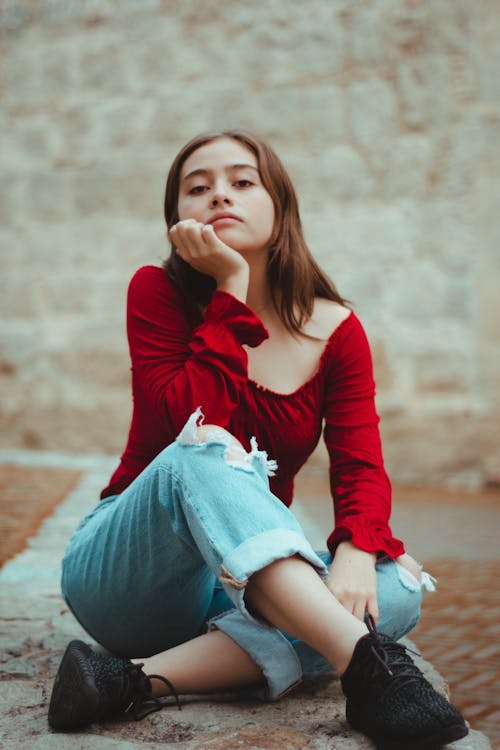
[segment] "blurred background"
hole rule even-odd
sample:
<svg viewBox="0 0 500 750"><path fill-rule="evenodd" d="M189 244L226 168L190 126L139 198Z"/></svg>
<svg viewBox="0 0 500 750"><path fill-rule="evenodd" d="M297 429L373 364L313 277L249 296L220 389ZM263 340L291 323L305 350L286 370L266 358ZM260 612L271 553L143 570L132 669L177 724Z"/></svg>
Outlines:
<svg viewBox="0 0 500 750"><path fill-rule="evenodd" d="M299 196L306 237L313 252L363 321L372 345L386 464L396 487L393 529L440 580L437 595L430 596L414 638L450 682L455 699L471 722L500 743L499 520L500 476L500 49L499 0L232 0L5 0L0 3L1 61L0 268L0 493L5 558L19 552L45 516L66 496L84 471L94 470L96 487L103 486L125 442L131 412L129 359L125 331L125 297L129 279L141 264L160 264L168 252L162 213L164 184L171 160L187 139L206 129L240 127L253 130L273 146L289 170ZM320 447L297 483L297 512L311 538L321 543L333 520ZM44 565L59 565L60 552L49 552Z"/></svg>
<svg viewBox="0 0 500 750"><path fill-rule="evenodd" d="M273 145L289 170L298 191L306 236L312 250L366 325L373 349L386 459L391 475L397 480L454 483L476 486L500 481L500 315L499 186L494 180L500 168L498 6L497 0L310 0L235 1L229 6L214 0L4 0L2 7L2 108L0 328L1 447L119 453L124 445L130 414L128 354L124 327L126 287L139 265L160 263L167 253L162 211L164 183L171 160L185 140L205 129L238 126L253 130Z"/></svg>

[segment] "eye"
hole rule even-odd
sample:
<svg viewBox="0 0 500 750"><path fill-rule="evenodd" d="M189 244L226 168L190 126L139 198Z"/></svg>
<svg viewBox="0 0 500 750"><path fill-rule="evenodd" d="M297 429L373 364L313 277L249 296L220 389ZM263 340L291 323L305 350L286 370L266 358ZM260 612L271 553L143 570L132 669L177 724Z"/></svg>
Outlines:
<svg viewBox="0 0 500 750"><path fill-rule="evenodd" d="M247 179L242 179L238 180L234 183L237 187L244 188L252 186L254 183Z"/></svg>
<svg viewBox="0 0 500 750"><path fill-rule="evenodd" d="M208 190L207 186L203 185L196 185L189 189L188 193L191 195L195 195L202 194L207 188Z"/></svg>

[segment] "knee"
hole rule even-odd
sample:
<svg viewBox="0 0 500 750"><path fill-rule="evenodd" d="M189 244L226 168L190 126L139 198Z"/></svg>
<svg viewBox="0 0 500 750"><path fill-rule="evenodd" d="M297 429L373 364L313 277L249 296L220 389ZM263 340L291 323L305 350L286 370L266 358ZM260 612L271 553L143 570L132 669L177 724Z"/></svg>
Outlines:
<svg viewBox="0 0 500 750"><path fill-rule="evenodd" d="M274 476L277 466L275 461L267 458L267 452L258 449L255 437L250 440L251 449L248 453L240 441L226 429L218 425L212 424L199 424L203 417L200 407L190 417L176 439L176 444L183 447L188 446L214 446L218 444L225 446L224 457L226 464L235 468L240 468L245 471L254 473L253 458L258 458L267 476Z"/></svg>
<svg viewBox="0 0 500 750"><path fill-rule="evenodd" d="M403 570L403 577L405 571L410 574L410 580L412 576L416 580L419 585L422 583L422 572L420 567L416 560L407 553L405 553L396 558L396 562ZM400 574L400 578L402 577Z"/></svg>
<svg viewBox="0 0 500 750"><path fill-rule="evenodd" d="M397 640L414 628L419 619L422 600L422 586L418 579L393 560L386 560L377 564L377 577L380 618L378 625L379 630L385 634Z"/></svg>
<svg viewBox="0 0 500 750"><path fill-rule="evenodd" d="M241 459L247 455L243 446L237 438L224 428L217 425L209 424L204 424L196 427L196 433L200 444L213 441L222 443L227 446L227 451L225 455L226 460L236 460Z"/></svg>
<svg viewBox="0 0 500 750"><path fill-rule="evenodd" d="M196 427L196 430L200 443L212 441L218 441L230 446L237 446L244 450L239 440L224 428L217 425L209 424L203 424Z"/></svg>
<svg viewBox="0 0 500 750"><path fill-rule="evenodd" d="M203 424L204 417L200 406L191 415L177 437L176 442L183 446L189 445L200 446L211 442L225 445L227 449L226 454L226 459L233 460L240 460L247 455L246 451L238 439L223 427L213 424Z"/></svg>

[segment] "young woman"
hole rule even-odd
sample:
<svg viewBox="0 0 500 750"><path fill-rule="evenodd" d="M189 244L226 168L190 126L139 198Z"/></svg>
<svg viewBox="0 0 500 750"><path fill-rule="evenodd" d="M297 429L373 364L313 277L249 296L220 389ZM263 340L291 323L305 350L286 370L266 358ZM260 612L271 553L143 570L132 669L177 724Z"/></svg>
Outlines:
<svg viewBox="0 0 500 750"><path fill-rule="evenodd" d="M390 531L390 485L383 467L369 346L360 322L313 259L303 239L294 187L278 158L267 145L243 131L223 131L193 138L178 154L168 176L164 210L173 250L164 268L145 266L134 275L128 293L128 332L133 374L133 413L127 448L96 509L84 519L68 544L63 563L62 589L68 605L87 632L114 656L97 653L78 640L69 644L59 668L50 702L49 723L56 729L76 728L123 712L140 716L159 707L161 695L250 688L265 698L278 698L304 678L333 667L340 675L349 723L388 747L422 748L452 741L468 733L460 713L432 689L397 640L418 621L423 583L420 568ZM294 476L316 446L324 425L336 522L327 542L329 553L315 554L290 509Z"/></svg>

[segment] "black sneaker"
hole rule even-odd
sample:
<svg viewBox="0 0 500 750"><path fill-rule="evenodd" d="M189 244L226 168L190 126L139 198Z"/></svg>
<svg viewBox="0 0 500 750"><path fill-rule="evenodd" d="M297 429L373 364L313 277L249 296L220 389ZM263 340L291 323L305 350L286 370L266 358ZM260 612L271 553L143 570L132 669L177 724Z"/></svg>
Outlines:
<svg viewBox="0 0 500 750"><path fill-rule="evenodd" d="M164 677L157 675L146 676L142 670L142 665L136 665L126 659L96 653L86 644L75 639L67 647L57 673L51 697L48 715L48 720L51 728L64 730L81 728L89 724L123 714L130 715L135 719L140 719L152 712L161 709L164 704L152 695L150 676L164 681L174 695L179 709L180 705L177 694L171 683Z"/></svg>
<svg viewBox="0 0 500 750"><path fill-rule="evenodd" d="M387 637L377 633L373 619L369 615L366 621L370 632L358 641L349 665L341 678L341 685L346 698L346 718L351 726L372 738L380 748L391 750L422 750L439 746L460 739L468 734L468 729L460 712L435 690L409 656L404 646L393 641Z"/></svg>

